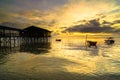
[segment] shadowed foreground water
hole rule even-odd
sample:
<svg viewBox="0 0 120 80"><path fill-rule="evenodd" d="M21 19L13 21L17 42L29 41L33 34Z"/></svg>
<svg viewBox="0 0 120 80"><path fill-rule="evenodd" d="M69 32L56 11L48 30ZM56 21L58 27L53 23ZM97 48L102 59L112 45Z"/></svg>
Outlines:
<svg viewBox="0 0 120 80"><path fill-rule="evenodd" d="M113 45L106 45L102 42L100 41L98 44L98 48L93 48L95 47L90 48L86 48L84 45L84 40L82 40L79 38L65 38L60 42L55 41L55 38L54 38L49 42L43 42L35 44L22 44L18 46L14 47L5 47L5 46L0 48L0 80L120 80L120 39L117 39L116 43Z"/></svg>

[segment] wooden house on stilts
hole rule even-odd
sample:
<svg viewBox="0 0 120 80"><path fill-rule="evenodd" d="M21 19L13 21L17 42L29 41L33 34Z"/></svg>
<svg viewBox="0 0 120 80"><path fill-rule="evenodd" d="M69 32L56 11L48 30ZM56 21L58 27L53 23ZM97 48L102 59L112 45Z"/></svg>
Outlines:
<svg viewBox="0 0 120 80"><path fill-rule="evenodd" d="M32 26L28 27L22 30L23 31L19 34L22 36L24 40L31 43L34 42L38 42L41 41L39 42L44 41L48 40L48 39L51 35L51 31L41 28L35 26Z"/></svg>
<svg viewBox="0 0 120 80"><path fill-rule="evenodd" d="M11 46L12 45L10 44L15 44L17 39L20 37L20 32L23 30L14 28L3 26L0 25L0 46L6 46L7 45ZM14 46L15 46L16 45L14 45Z"/></svg>
<svg viewBox="0 0 120 80"><path fill-rule="evenodd" d="M29 27L28 27L22 30L24 31L21 32L21 36L24 37L50 37L51 35L50 36L51 33L52 32L45 29L40 28L35 26L31 26Z"/></svg>
<svg viewBox="0 0 120 80"><path fill-rule="evenodd" d="M6 45L9 44L9 45L13 44L17 44L18 42L23 43L35 43L43 41L47 41L50 39L48 39L51 35L51 31L44 29L34 26L31 26L24 29L18 29L4 26L0 26L0 46Z"/></svg>

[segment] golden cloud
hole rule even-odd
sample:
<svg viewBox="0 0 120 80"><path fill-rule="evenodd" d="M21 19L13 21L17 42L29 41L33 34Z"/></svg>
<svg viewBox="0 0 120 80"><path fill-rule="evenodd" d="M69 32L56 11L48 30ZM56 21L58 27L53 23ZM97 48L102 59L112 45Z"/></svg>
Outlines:
<svg viewBox="0 0 120 80"><path fill-rule="evenodd" d="M112 1L106 0L69 0L69 3L65 4L62 6L56 7L52 10L40 11L42 10L31 10L20 12L19 13L14 15L13 20L13 21L17 20L16 21L24 23L24 22L28 24L28 23L31 24L45 28L47 28L53 30L57 30L62 28L60 27L68 27L72 25L76 25L78 23L74 23L82 20L88 20L98 18L102 17L100 16L102 15L98 15L96 14L101 14L105 15L105 19L108 20L115 18L116 17L111 17L109 13L114 10L118 9L118 5L117 7L116 4L115 0L110 0ZM107 17L108 16L110 17ZM12 19L11 20L12 22Z"/></svg>

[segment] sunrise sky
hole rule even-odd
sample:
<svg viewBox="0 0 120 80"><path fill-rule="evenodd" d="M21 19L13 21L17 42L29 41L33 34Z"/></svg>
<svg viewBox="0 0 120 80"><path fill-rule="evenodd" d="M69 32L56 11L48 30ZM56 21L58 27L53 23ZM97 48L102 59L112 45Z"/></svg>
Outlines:
<svg viewBox="0 0 120 80"><path fill-rule="evenodd" d="M0 25L1 25L18 28L24 28L33 25L50 30L55 32L59 31L60 32L81 32L86 33L84 32L93 33L119 33L120 31L120 0L0 0Z"/></svg>

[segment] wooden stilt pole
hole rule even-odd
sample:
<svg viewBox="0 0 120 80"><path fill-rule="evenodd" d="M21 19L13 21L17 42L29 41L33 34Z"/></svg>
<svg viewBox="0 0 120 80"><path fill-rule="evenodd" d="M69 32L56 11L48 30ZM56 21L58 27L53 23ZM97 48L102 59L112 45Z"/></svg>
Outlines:
<svg viewBox="0 0 120 80"><path fill-rule="evenodd" d="M85 44L87 50L87 35L86 33Z"/></svg>

